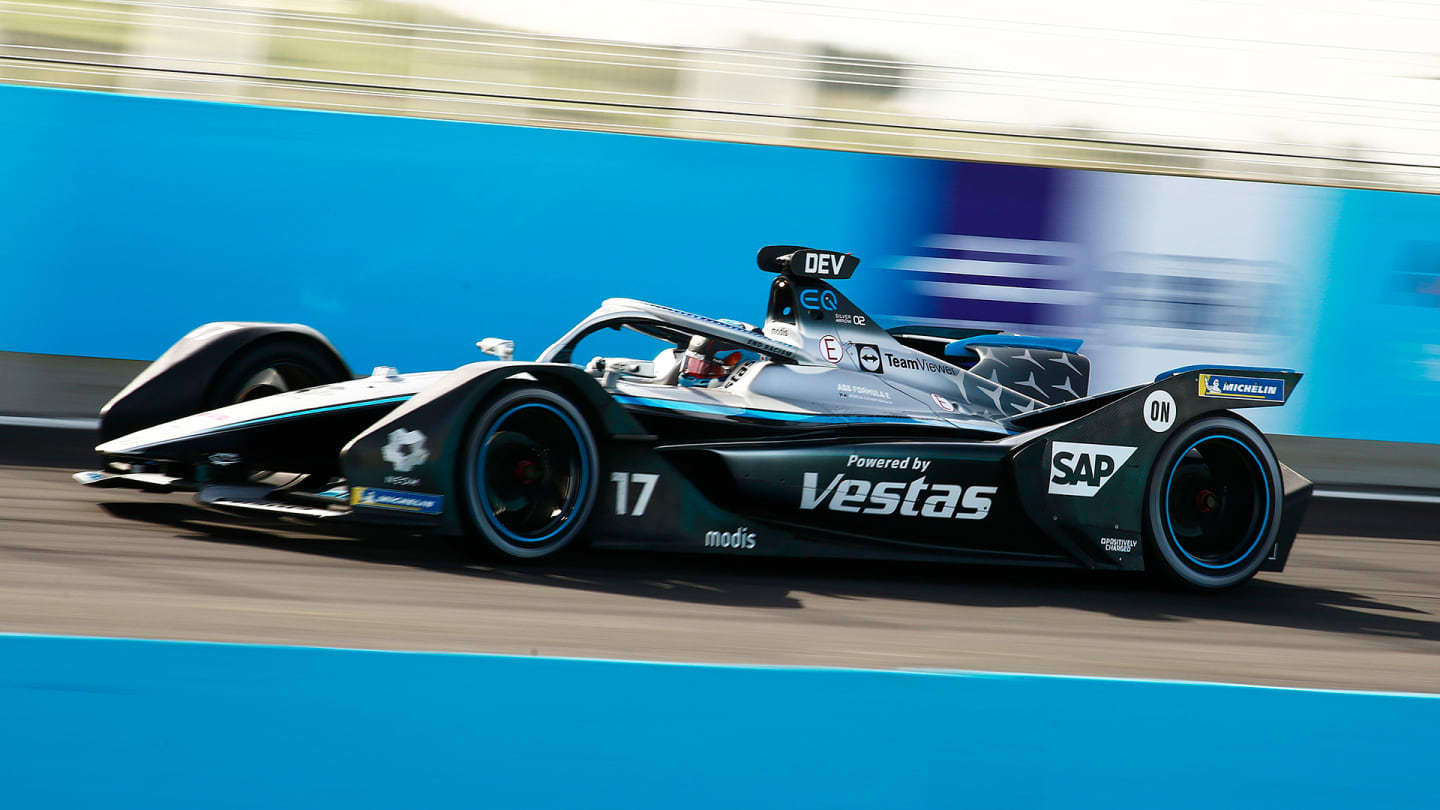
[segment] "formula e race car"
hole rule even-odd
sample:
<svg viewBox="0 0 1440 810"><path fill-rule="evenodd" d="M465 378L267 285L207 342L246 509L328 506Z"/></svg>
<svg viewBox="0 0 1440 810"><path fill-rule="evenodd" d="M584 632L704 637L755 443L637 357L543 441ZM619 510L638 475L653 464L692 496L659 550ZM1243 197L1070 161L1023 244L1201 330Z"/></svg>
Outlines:
<svg viewBox="0 0 1440 810"><path fill-rule="evenodd" d="M937 560L1153 571L1190 589L1223 589L1284 566L1313 487L1278 461L1268 441L1235 409L1284 405L1302 375L1287 369L1204 366L1165 370L1152 383L1091 395L1080 341L931 327L882 328L829 283L851 278L860 261L851 255L791 246L770 246L757 255L760 269L774 274L764 326L714 319L636 300L609 299L530 362L513 362L510 342L487 338L480 348L500 358L443 372L401 374L385 366L357 380L321 334L298 324L210 323L184 337L107 404L100 419L104 470L75 474L87 486L195 492L197 500L216 509L341 524L366 523L465 537L492 555L540 559L576 545L720 554ZM659 343L653 359L603 355L577 365L577 346L603 334Z"/></svg>

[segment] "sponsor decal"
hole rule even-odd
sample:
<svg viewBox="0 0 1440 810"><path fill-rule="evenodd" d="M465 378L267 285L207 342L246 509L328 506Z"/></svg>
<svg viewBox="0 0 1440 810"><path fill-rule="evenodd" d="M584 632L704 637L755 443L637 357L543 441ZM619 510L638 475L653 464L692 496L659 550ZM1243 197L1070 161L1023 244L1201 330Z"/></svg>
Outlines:
<svg viewBox="0 0 1440 810"><path fill-rule="evenodd" d="M839 254L808 252L805 255L805 264L803 272L807 275L816 275L820 276L831 275L839 276L845 256Z"/></svg>
<svg viewBox="0 0 1440 810"><path fill-rule="evenodd" d="M1173 426L1176 418L1176 403L1174 399L1168 392L1158 390L1151 393L1146 399L1143 406L1143 415L1145 423L1150 430L1159 433L1163 433Z"/></svg>
<svg viewBox="0 0 1440 810"><path fill-rule="evenodd" d="M1284 402L1284 380L1205 374L1199 374L1199 394L1203 396L1253 400L1271 402Z"/></svg>
<svg viewBox="0 0 1440 810"><path fill-rule="evenodd" d="M878 402L890 402L892 398L889 392L862 386L842 383L837 385L837 395L842 398L855 398Z"/></svg>
<svg viewBox="0 0 1440 810"><path fill-rule="evenodd" d="M834 335L824 335L819 342L820 352L823 359L832 364L838 364L843 358L844 354L841 342Z"/></svg>
<svg viewBox="0 0 1440 810"><path fill-rule="evenodd" d="M769 336L782 337L788 337L791 333L789 328L785 326L776 324L766 325L764 332Z"/></svg>
<svg viewBox="0 0 1440 810"><path fill-rule="evenodd" d="M864 315L847 313L836 313L834 317L835 323L848 325L863 326L867 325L868 321Z"/></svg>
<svg viewBox="0 0 1440 810"><path fill-rule="evenodd" d="M350 504L356 506L393 509L434 515L442 512L443 496L410 492L402 492L366 487L352 487L350 493Z"/></svg>
<svg viewBox="0 0 1440 810"><path fill-rule="evenodd" d="M711 548L723 548L743 550L755 549L756 545L756 534L747 527L742 526L734 531L709 531L705 534L704 546Z"/></svg>
<svg viewBox="0 0 1440 810"><path fill-rule="evenodd" d="M1139 541L1133 539L1125 538L1102 537L1100 541L1105 551L1114 552L1128 553L1134 550Z"/></svg>
<svg viewBox="0 0 1440 810"><path fill-rule="evenodd" d="M941 373L951 376L958 376L959 371L953 367L928 358L910 357L893 354L885 351L886 364L893 368L923 371L934 373Z"/></svg>
<svg viewBox="0 0 1440 810"><path fill-rule="evenodd" d="M802 306L810 310L820 310L835 312L838 308L837 296L833 290L806 289L801 291L800 298Z"/></svg>
<svg viewBox="0 0 1440 810"><path fill-rule="evenodd" d="M218 452L210 455L208 459L211 465L223 467L238 465L242 459L238 454L226 452Z"/></svg>
<svg viewBox="0 0 1440 810"><path fill-rule="evenodd" d="M879 349L875 344L861 343L855 343L859 368L863 371L879 374L883 374L883 365Z"/></svg>
<svg viewBox="0 0 1440 810"><path fill-rule="evenodd" d="M918 457L902 457L898 458L862 456L851 454L848 459L846 465L847 467L868 468L909 469L921 471L928 469L932 462Z"/></svg>
<svg viewBox="0 0 1440 810"><path fill-rule="evenodd" d="M1137 449L1133 447L1052 441L1049 493L1085 497L1094 497Z"/></svg>
<svg viewBox="0 0 1440 810"><path fill-rule="evenodd" d="M615 497L615 515L644 516L657 484L660 478L659 474L649 473L612 472L609 479L616 486ZM633 504L630 499L631 489L638 487Z"/></svg>
<svg viewBox="0 0 1440 810"><path fill-rule="evenodd" d="M830 511L874 515L896 514L906 517L982 519L988 515L997 486L974 486L967 488L960 485L928 482L924 476L908 481L877 481L848 478L842 473L834 475L822 488L819 473L807 472L803 474L800 509L815 510L823 506Z"/></svg>
<svg viewBox="0 0 1440 810"><path fill-rule="evenodd" d="M391 485L409 487L417 486L421 483L418 478L402 475L388 475L382 480L386 483Z"/></svg>
<svg viewBox="0 0 1440 810"><path fill-rule="evenodd" d="M956 411L956 405L951 401L936 394L931 393L931 396L936 405L946 412L952 412Z"/></svg>
<svg viewBox="0 0 1440 810"><path fill-rule="evenodd" d="M402 428L389 432L387 444L382 449L382 459L391 464L397 472L408 472L428 461L429 457L425 434L417 430L407 430Z"/></svg>

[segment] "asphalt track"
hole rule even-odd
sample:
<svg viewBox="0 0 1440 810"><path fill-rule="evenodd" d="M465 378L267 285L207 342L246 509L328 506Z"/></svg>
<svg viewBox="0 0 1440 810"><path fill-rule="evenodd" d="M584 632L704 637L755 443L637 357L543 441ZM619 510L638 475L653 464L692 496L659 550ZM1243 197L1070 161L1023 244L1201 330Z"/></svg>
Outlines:
<svg viewBox="0 0 1440 810"><path fill-rule="evenodd" d="M448 541L395 535L333 536L281 523L259 523L212 513L183 496L87 490L70 482L65 467L0 466L0 631L701 662L921 669L962 669L1218 681L1308 687L1440 692L1440 541L1440 511L1360 502L1318 503L1284 573L1263 575L1242 589L1217 596L1158 591L1133 577L1009 569L591 553L543 566L479 565Z"/></svg>

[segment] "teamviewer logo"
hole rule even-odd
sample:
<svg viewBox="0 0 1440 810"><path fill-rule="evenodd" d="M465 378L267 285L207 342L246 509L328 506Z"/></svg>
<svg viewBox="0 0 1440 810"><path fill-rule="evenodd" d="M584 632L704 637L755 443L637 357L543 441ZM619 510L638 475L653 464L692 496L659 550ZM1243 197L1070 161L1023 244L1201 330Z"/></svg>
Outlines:
<svg viewBox="0 0 1440 810"><path fill-rule="evenodd" d="M873 344L856 343L858 363L861 370L872 373L883 373L883 368L881 356L877 346Z"/></svg>

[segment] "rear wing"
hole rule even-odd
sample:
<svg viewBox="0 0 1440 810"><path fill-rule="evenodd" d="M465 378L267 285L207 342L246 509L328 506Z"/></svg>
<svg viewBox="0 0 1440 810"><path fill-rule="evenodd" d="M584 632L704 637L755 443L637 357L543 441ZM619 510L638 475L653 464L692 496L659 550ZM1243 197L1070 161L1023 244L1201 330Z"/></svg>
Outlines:
<svg viewBox="0 0 1440 810"><path fill-rule="evenodd" d="M798 278L808 277L829 280L842 280L851 278L861 260L852 254L786 245L762 247L757 254L757 266L766 272L779 273Z"/></svg>
<svg viewBox="0 0 1440 810"><path fill-rule="evenodd" d="M1157 375L1153 383L1122 388L1011 417L1004 422L1008 427L1021 432L1058 424L1078 418L1142 391L1147 392L1145 399L1151 402L1155 410L1154 417L1160 425L1169 413L1171 418L1185 421L1207 412L1240 408L1281 406L1287 402L1304 374L1291 369L1218 365L1194 365L1168 370Z"/></svg>

